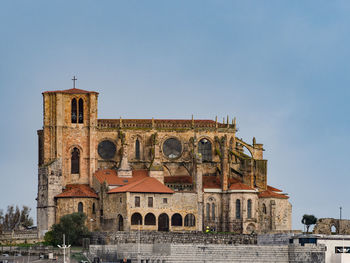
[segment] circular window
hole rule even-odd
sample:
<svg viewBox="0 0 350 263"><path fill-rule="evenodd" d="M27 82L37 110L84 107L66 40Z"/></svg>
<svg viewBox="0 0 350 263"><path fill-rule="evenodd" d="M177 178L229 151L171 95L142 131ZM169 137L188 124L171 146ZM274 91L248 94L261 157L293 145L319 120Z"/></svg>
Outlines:
<svg viewBox="0 0 350 263"><path fill-rule="evenodd" d="M178 139L174 138L168 138L163 144L163 151L164 155L171 159L177 158L181 156L182 150L182 145L180 141Z"/></svg>
<svg viewBox="0 0 350 263"><path fill-rule="evenodd" d="M106 159L110 159L114 157L116 152L116 147L114 143L112 141L108 140L103 140L105 141L100 142L98 146L98 154L102 157L100 158Z"/></svg>

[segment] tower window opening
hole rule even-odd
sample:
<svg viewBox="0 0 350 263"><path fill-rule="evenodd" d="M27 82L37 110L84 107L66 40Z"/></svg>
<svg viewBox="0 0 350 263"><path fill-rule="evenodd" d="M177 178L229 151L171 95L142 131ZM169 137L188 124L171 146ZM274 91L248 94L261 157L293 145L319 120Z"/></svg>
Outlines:
<svg viewBox="0 0 350 263"><path fill-rule="evenodd" d="M83 100L81 97L79 100L79 116L78 121L79 123L83 123L84 121L84 111Z"/></svg>
<svg viewBox="0 0 350 263"><path fill-rule="evenodd" d="M75 147L72 152L71 155L71 173L74 174L79 174L80 172L80 153L79 149Z"/></svg>
<svg viewBox="0 0 350 263"><path fill-rule="evenodd" d="M75 98L73 98L71 102L71 123L77 123L77 102Z"/></svg>

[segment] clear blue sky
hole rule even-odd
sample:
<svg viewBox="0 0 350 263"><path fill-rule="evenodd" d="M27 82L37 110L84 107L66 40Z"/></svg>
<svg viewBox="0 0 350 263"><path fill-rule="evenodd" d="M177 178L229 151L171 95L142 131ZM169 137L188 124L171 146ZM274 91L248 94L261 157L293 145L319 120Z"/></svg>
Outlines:
<svg viewBox="0 0 350 263"><path fill-rule="evenodd" d="M318 217L339 217L339 206L343 206L344 217L350 218L350 207L347 203L350 183L349 158L350 147L349 118L350 1L223 1L163 1L88 1L46 1L5 0L0 3L0 163L1 170L0 207L5 209L8 204L30 205L35 213L37 186L37 130L42 127L42 92L48 90L67 89L72 87L72 75L78 75L77 88L99 91L99 118L191 118L192 113L197 118L221 119L227 115L237 116L239 136L251 143L253 135L266 149L265 156L268 160L268 181L270 185L281 188L290 194L290 200L293 205L293 228L301 229L300 219L303 213L311 213Z"/></svg>

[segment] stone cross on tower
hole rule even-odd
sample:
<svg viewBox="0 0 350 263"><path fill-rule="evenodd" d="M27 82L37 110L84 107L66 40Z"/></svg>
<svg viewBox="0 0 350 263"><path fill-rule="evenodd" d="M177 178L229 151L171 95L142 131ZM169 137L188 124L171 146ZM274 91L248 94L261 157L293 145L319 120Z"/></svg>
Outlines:
<svg viewBox="0 0 350 263"><path fill-rule="evenodd" d="M74 76L73 77L72 81L73 79L73 89L75 89L75 86L77 78Z"/></svg>

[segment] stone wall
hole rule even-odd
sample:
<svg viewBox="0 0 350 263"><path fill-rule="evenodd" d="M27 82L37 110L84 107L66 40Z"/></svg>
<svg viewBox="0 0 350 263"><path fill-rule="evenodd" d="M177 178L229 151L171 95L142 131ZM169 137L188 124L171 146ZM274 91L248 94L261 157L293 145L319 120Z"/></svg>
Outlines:
<svg viewBox="0 0 350 263"><path fill-rule="evenodd" d="M124 244L100 246L90 245L90 258L97 256L101 257L103 261L110 261L112 255L113 261L124 258L130 259L136 263L138 258L142 262L164 262L168 263L173 262L220 262L224 263L229 262L239 263L244 262L264 263L268 262L291 263L325 263L325 246L306 246L304 247L291 245L281 246L234 245L195 244L158 244Z"/></svg>
<svg viewBox="0 0 350 263"><path fill-rule="evenodd" d="M186 243L193 244L257 244L257 235L249 235L239 234L235 235L231 234L220 234L216 233L214 234L210 233L208 234L201 232L169 232L147 231L132 231L128 232L122 231L118 231L116 232L94 232L91 240L91 244L109 244L132 243L137 243L140 235L140 242L145 244L162 243L167 243L182 244Z"/></svg>
<svg viewBox="0 0 350 263"><path fill-rule="evenodd" d="M350 220L329 218L319 218L314 228L313 233L316 234L323 234L327 235L336 234L340 234L349 235L350 233ZM335 232L332 232L332 227L334 227Z"/></svg>
<svg viewBox="0 0 350 263"><path fill-rule="evenodd" d="M0 234L0 243L1 245L10 244L32 243L37 243L37 242L41 241L36 230L22 230L20 231L5 231Z"/></svg>

